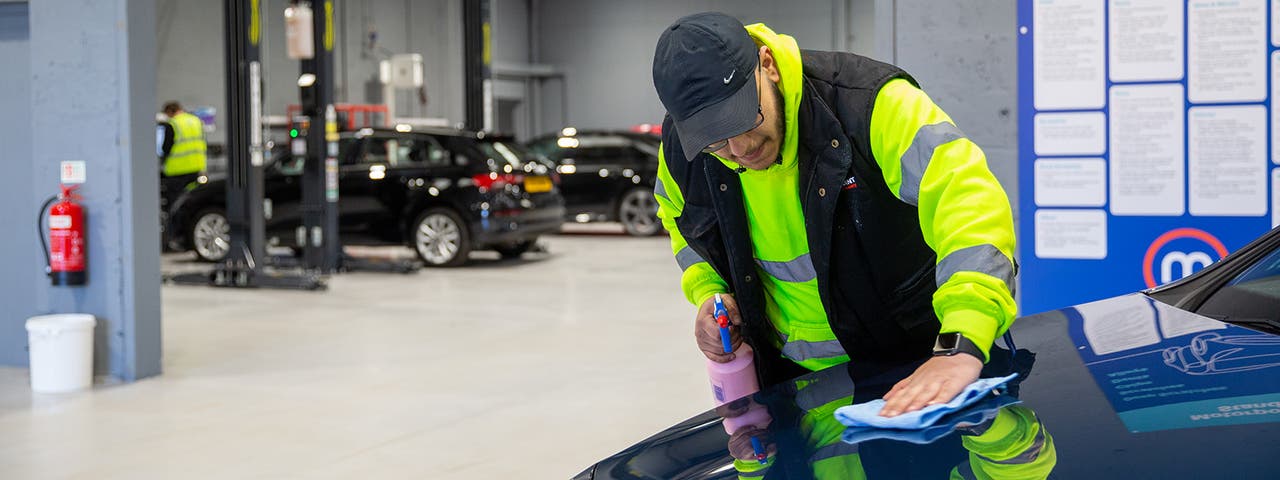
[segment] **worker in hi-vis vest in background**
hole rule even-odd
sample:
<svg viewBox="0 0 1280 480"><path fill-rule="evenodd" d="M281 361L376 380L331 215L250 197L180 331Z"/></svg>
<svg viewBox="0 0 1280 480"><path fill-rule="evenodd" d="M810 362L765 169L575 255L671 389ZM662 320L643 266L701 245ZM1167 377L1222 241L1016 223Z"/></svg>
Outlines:
<svg viewBox="0 0 1280 480"><path fill-rule="evenodd" d="M164 126L164 137L160 152L162 162L161 171L161 196L170 202L178 196L187 186L196 181L205 170L207 165L207 145L204 137L203 122L197 117L183 110L177 101L169 101L163 107L163 112L169 119Z"/></svg>

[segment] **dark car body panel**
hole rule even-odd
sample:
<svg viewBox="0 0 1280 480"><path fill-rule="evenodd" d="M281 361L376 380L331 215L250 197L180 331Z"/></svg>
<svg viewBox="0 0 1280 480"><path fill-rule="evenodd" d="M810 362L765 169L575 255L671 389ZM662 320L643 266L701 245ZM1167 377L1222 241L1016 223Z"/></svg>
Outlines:
<svg viewBox="0 0 1280 480"><path fill-rule="evenodd" d="M339 222L342 241L348 245L400 245L409 243L413 224L420 213L434 207L448 208L464 219L476 249L507 243L531 240L540 235L558 231L564 214L564 202L556 185L546 192L529 193L516 184L483 190L474 183L473 176L505 167L501 161L494 163L474 143L492 141L461 131L435 130L404 132L386 129L365 129L359 132L341 134L339 160ZM274 159L264 170L264 197L270 201L271 216L265 220L267 242L283 246L297 246L296 232L301 223L301 164L281 148L273 152ZM180 196L170 211L166 229L177 243L186 244L191 240L186 238L195 215L205 208L221 208L225 201L225 180L223 176L210 176L206 182ZM373 148L385 140L394 140L400 144L420 143L423 153L413 150L413 154L431 157L396 161ZM543 165L530 161L524 164L530 169L511 174L549 177L552 173Z"/></svg>
<svg viewBox="0 0 1280 480"><path fill-rule="evenodd" d="M653 189L657 178L657 149L660 137L640 132L594 131L580 131L568 138L557 135L539 137L527 142L530 150L545 157L555 165L562 178L561 190L566 201L566 219L587 219L591 221L618 221L618 201L629 190L637 188ZM573 139L564 146L560 145L561 138Z"/></svg>
<svg viewBox="0 0 1280 480"><path fill-rule="evenodd" d="M1137 293L1021 318L1009 329L1019 349L1015 355L997 345L981 376L990 377L1016 372L1022 375L1009 389L1033 413L1051 439L1057 457L1049 478L1129 479L1134 478L1277 478L1280 474L1280 337L1273 327L1248 328L1191 312L1209 295L1263 258L1271 264L1280 242L1279 228L1216 264L1180 282L1149 292ZM672 427L588 468L576 478L615 479L662 478L737 478L727 446L730 437L722 426L723 417L714 409ZM794 385L846 377L848 404L869 401L912 372L917 363L893 366L844 364L763 389L751 399L767 407L774 420L767 429L777 443L777 455L765 478L814 478L808 458L813 450L804 443L796 412L801 402ZM956 430L925 446L886 438L857 444L866 478L944 478L973 459L960 440L966 432Z"/></svg>

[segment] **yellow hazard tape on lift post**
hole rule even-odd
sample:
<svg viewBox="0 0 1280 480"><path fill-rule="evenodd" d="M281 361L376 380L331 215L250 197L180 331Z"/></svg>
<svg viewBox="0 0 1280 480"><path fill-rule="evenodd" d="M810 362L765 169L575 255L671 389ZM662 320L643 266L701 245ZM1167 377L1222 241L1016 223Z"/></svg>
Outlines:
<svg viewBox="0 0 1280 480"><path fill-rule="evenodd" d="M323 40L324 47L326 51L332 51L334 44L333 10L333 4L332 0L326 0L324 5L325 11L325 30Z"/></svg>
<svg viewBox="0 0 1280 480"><path fill-rule="evenodd" d="M257 46L260 39L260 27L259 0L251 0L251 13L249 33L249 40L252 45Z"/></svg>
<svg viewBox="0 0 1280 480"><path fill-rule="evenodd" d="M483 64L488 65L491 63L490 36L490 24L486 22L482 26L483 43L482 52L482 60Z"/></svg>

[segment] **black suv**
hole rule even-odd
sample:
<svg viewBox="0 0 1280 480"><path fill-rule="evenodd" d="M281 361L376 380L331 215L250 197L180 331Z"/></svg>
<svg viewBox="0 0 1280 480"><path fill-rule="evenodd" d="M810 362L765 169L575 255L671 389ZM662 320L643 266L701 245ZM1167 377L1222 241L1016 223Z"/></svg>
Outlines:
<svg viewBox="0 0 1280 480"><path fill-rule="evenodd" d="M429 266L455 266L464 264L471 250L494 249L506 257L517 256L529 249L540 235L558 231L564 217L564 201L558 190L559 176L544 163L534 161L523 147L510 139L451 129L415 129L402 125L394 129L368 128L342 134L339 143L339 209L340 235L344 245L408 245ZM212 176L177 198L169 213L166 231L172 232L171 246L194 249L201 259L214 262L226 256L230 229L225 213L225 179ZM283 148L273 151L273 159L265 169L266 225L268 245L297 247L301 221L301 174L304 157L292 156Z"/></svg>
<svg viewBox="0 0 1280 480"><path fill-rule="evenodd" d="M544 136L528 141L529 149L553 162L563 181L561 188L565 198L567 220L579 222L602 221L620 221L630 235L645 236L661 233L663 229L657 217L657 205L653 192L657 176L659 136L643 133L608 131L579 131L568 127L558 135Z"/></svg>

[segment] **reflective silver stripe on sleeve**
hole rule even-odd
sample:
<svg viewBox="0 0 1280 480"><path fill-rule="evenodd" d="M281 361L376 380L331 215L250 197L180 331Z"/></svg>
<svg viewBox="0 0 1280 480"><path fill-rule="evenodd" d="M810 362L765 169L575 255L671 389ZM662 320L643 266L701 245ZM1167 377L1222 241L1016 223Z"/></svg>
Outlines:
<svg viewBox="0 0 1280 480"><path fill-rule="evenodd" d="M763 271L773 277L780 280L790 282L805 282L816 278L816 271L811 260L811 256L807 253L789 261L779 262L765 261L757 259L756 262Z"/></svg>
<svg viewBox="0 0 1280 480"><path fill-rule="evenodd" d="M666 191L664 184L660 178L655 181L654 191L655 195L667 200L670 201L669 197Z"/></svg>
<svg viewBox="0 0 1280 480"><path fill-rule="evenodd" d="M689 246L686 246L676 253L675 258L682 271L686 270L696 263L705 262L706 260L704 259Z"/></svg>
<svg viewBox="0 0 1280 480"><path fill-rule="evenodd" d="M976 455L981 459L990 463L1006 465L1017 465L1030 463L1036 460L1044 447L1045 439L1043 428L1039 428L1032 444L1025 449L1019 455L1003 460L994 460L981 455Z"/></svg>
<svg viewBox="0 0 1280 480"><path fill-rule="evenodd" d="M961 463L955 468L955 472L964 480L978 480L975 474L972 469L972 467L968 461L966 461Z"/></svg>
<svg viewBox="0 0 1280 480"><path fill-rule="evenodd" d="M798 340L793 341L788 339L786 335L781 335L784 344L781 350L782 355L794 361L799 362L815 359L832 358L842 356L846 354L838 340L834 340L813 342Z"/></svg>
<svg viewBox="0 0 1280 480"><path fill-rule="evenodd" d="M961 249L946 256L938 264L936 270L936 285L940 287L944 284L955 274L962 271L969 271L982 273L990 275L1003 281L1009 289L1010 293L1014 294L1014 268L1012 262L992 244L982 244Z"/></svg>
<svg viewBox="0 0 1280 480"><path fill-rule="evenodd" d="M813 410L835 401L843 399L851 399L855 387L851 378L847 375L836 375L823 378L800 389L795 396L796 406L806 411Z"/></svg>
<svg viewBox="0 0 1280 480"><path fill-rule="evenodd" d="M994 422L989 421L984 422L984 423L968 428L969 433L968 434L972 436L980 436L984 434L993 426Z"/></svg>
<svg viewBox="0 0 1280 480"><path fill-rule="evenodd" d="M809 459L810 464L823 460L849 455L858 454L859 452L858 444L848 444L838 440L836 443L819 448Z"/></svg>
<svg viewBox="0 0 1280 480"><path fill-rule="evenodd" d="M918 206L921 181L936 148L947 143L964 137L963 133L953 124L949 122L942 122L934 124L923 126L916 132L911 144L901 156L901 185L899 190L901 199L909 204Z"/></svg>

